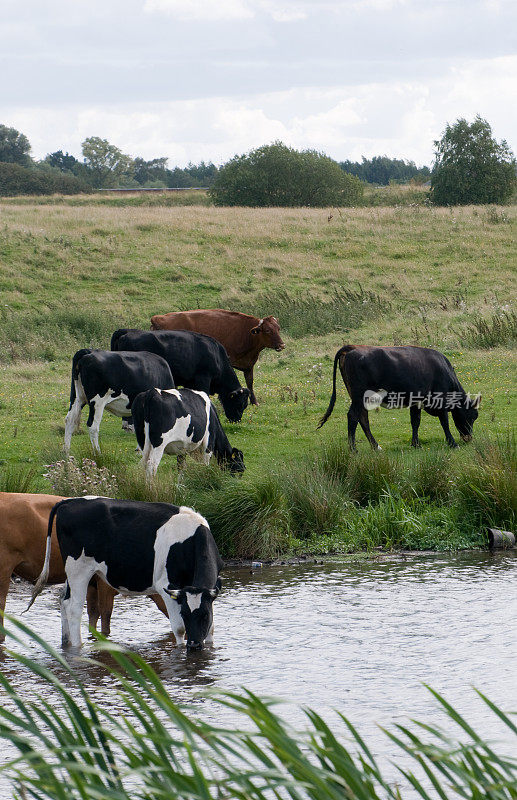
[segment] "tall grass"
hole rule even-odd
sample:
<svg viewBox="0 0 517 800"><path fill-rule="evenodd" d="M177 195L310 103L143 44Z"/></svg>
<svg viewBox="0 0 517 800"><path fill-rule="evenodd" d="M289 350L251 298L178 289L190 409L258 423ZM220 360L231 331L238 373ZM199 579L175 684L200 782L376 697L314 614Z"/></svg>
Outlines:
<svg viewBox="0 0 517 800"><path fill-rule="evenodd" d="M397 785L387 779L374 754L353 723L340 713L331 725L315 710L304 708L305 731L297 731L275 711L274 701L262 699L249 690L213 695L214 702L231 709L235 721L230 729L195 717L175 705L159 677L142 658L105 642L100 645L110 652L114 662L108 669L118 690L117 714L94 701L67 660L19 622L13 621L21 632L30 634L66 675L62 680L54 670L20 653L10 654L46 687L42 697L52 696L51 702L28 693L18 693L2 673L0 683L7 699L0 707L0 737L16 749L18 755L2 767L11 784L15 799L62 800L109 798L116 800L212 800L265 800L272 797L282 800L404 800L409 797L474 800L514 800L517 796L517 761L514 755L504 755L475 730L443 697L431 690L442 711L449 731L423 723L399 724L383 732L390 740L392 758L404 783ZM489 715L496 716L510 739L517 735L517 727L511 717L478 691Z"/></svg>
<svg viewBox="0 0 517 800"><path fill-rule="evenodd" d="M517 346L517 313L513 310L508 310L493 314L489 319L479 316L466 328L463 338L467 346L486 349L494 347L508 347L512 348Z"/></svg>
<svg viewBox="0 0 517 800"><path fill-rule="evenodd" d="M390 302L375 292L365 290L360 285L358 289L345 288L333 290L328 298L323 299L310 292L300 295L282 290L271 292L262 297L254 297L252 313L261 315L272 314L280 320L283 330L295 339L308 335L321 335L335 331L348 331L357 327L365 321L381 316L390 310ZM239 305L239 310L242 310L242 301Z"/></svg>
<svg viewBox="0 0 517 800"><path fill-rule="evenodd" d="M0 492L23 493L37 492L38 478L37 471L34 466L20 464L2 463L0 466Z"/></svg>

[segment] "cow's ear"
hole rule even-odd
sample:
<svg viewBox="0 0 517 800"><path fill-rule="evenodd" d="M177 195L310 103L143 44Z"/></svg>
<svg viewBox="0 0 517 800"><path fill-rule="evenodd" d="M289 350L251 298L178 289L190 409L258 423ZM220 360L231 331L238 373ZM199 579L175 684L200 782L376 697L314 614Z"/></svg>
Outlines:
<svg viewBox="0 0 517 800"><path fill-rule="evenodd" d="M255 335L259 334L261 330L261 328L260 324L250 330L250 334Z"/></svg>
<svg viewBox="0 0 517 800"><path fill-rule="evenodd" d="M175 600L179 600L178 599L180 593L180 589L175 589L170 586L166 588L165 589L166 593L169 594L170 597Z"/></svg>
<svg viewBox="0 0 517 800"><path fill-rule="evenodd" d="M482 396L481 394L478 394L472 403L472 407L477 410L481 404Z"/></svg>

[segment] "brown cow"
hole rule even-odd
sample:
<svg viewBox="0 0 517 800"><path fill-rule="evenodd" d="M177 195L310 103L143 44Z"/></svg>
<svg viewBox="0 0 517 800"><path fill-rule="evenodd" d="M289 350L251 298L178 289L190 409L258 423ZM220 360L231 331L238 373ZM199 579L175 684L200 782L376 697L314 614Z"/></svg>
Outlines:
<svg viewBox="0 0 517 800"><path fill-rule="evenodd" d="M172 312L162 315L156 315L151 318L151 330L188 330L208 335L222 343L228 354L232 366L243 371L247 387L250 391L250 403L258 405L253 389L253 369L261 351L267 347L279 351L283 350L285 345L280 336L280 328L277 319L271 315L261 319L238 312L220 309L212 310L196 310L180 312Z"/></svg>
<svg viewBox="0 0 517 800"><path fill-rule="evenodd" d="M49 515L53 506L64 498L59 496L40 494L12 493L0 492L0 611L4 611L11 578L13 574L32 582L37 579L42 569L45 553ZM100 580L89 585L87 599L89 624L95 628L100 617L102 633L109 636L113 602L116 592L104 582ZM52 544L48 583L64 583L66 578L54 527L52 535ZM153 595L153 599L161 610L166 613L164 604L160 597ZM0 632L0 642L4 639Z"/></svg>

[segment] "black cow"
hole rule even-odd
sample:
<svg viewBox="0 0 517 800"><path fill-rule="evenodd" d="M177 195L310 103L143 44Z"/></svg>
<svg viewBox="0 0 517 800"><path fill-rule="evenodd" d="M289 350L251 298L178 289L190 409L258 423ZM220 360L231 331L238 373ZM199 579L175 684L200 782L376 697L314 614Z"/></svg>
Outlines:
<svg viewBox="0 0 517 800"><path fill-rule="evenodd" d="M241 386L223 345L211 337L191 331L148 331L129 329L119 329L112 335L111 350L144 351L155 353L165 358L170 367L176 385L204 392L210 395L217 394L222 404L225 414L229 421L236 422L240 420L249 400L250 394L249 390Z"/></svg>
<svg viewBox="0 0 517 800"><path fill-rule="evenodd" d="M382 405L389 408L409 407L412 427L412 446L419 447L418 431L420 423L422 406L429 415L438 417L443 428L447 442L452 448L457 446L449 428L448 415L449 410L463 441L471 440L474 422L477 418L481 396L472 399L464 391L449 360L441 353L433 349L413 346L387 346L345 345L335 354L333 376L333 391L328 409L320 421L318 428L324 424L331 414L336 400L336 373L338 362L342 377L352 402L348 412L348 436L350 447L355 450L355 434L358 421L373 449L380 449L369 428L368 410Z"/></svg>
<svg viewBox="0 0 517 800"><path fill-rule="evenodd" d="M212 642L213 626L212 604L222 587L219 577L222 561L206 520L191 508L175 506L167 503L154 503L112 499L100 497L68 498L56 504L50 512L45 559L43 569L33 590L29 609L47 581L50 560L52 527L55 516L57 537L66 573L66 581L61 600L62 640L64 645L80 646L81 642L80 625L89 581L95 575L121 594L132 596L159 594L164 601L176 643L181 644L186 636L188 649L200 649L204 642Z"/></svg>
<svg viewBox="0 0 517 800"><path fill-rule="evenodd" d="M232 473L245 471L242 451L232 448L223 429L215 407L206 393L188 389L163 389L154 388L137 395L132 405L132 412L137 440L143 452L142 464L146 467L149 478L155 475L164 452L178 456L178 463L182 461L187 453L199 453L207 465L213 452L220 466L228 467Z"/></svg>
<svg viewBox="0 0 517 800"><path fill-rule="evenodd" d="M87 424L93 449L100 451L98 437L100 424L105 408L116 416L130 417L130 407L137 394L152 387L174 388L175 384L168 363L158 355L129 352L116 352L86 349L81 349L73 356L70 405L65 424L65 449L69 451L73 432L79 427L81 410L88 403L89 413Z"/></svg>

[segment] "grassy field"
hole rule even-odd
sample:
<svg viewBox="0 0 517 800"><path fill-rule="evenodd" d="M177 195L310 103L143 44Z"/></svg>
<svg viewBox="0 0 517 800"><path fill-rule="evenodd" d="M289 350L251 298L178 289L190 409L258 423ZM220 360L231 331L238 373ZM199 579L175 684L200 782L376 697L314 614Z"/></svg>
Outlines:
<svg viewBox="0 0 517 800"><path fill-rule="evenodd" d="M63 421L68 407L71 355L79 346L109 347L110 332L121 326L148 328L150 315L183 308L224 307L260 314L273 313L279 318L287 346L283 353L263 352L254 378L260 407L247 410L240 424L226 426L231 443L245 451L246 478L219 491L244 493L282 472L285 504L294 501L285 484L289 474L314 474L313 458L325 448L345 440L348 400L341 381L334 415L319 432L315 428L330 398L333 356L342 343L417 344L437 347L450 358L466 391L484 394L475 433L481 441L506 440L516 417L515 221L516 206L435 209L420 205L342 209L226 209L200 205L177 205L177 196L151 197L149 205L136 205L132 196L2 200L0 206L0 453L6 485L14 486L17 466L34 470L33 486L49 491L44 465L62 458ZM409 412L383 410L370 416L373 433L393 462L409 449L410 435ZM101 429L101 446L114 473L138 465L134 437L122 432L120 421L106 414ZM427 458L427 450L441 458L445 442L438 422L423 414L421 433L424 454L407 454L409 459ZM160 468L162 490L173 499L176 474L174 459L165 457ZM474 447L445 455L454 474L464 474L463 459L475 460ZM72 441L75 456L87 456L89 443L84 431ZM515 448L506 448L506 467L515 483ZM334 522L334 547L343 531L343 519L351 509ZM330 531L318 524L303 542ZM293 540L284 537L272 551L292 546ZM369 446L359 431L360 456ZM364 473L376 469L364 454ZM513 517L503 515L490 520L509 524ZM382 490L366 499L378 505ZM379 545L405 546L388 538ZM267 551L251 547L248 554ZM330 515L331 497L324 504ZM435 535L430 545L440 546ZM186 494L196 505L196 495Z"/></svg>

